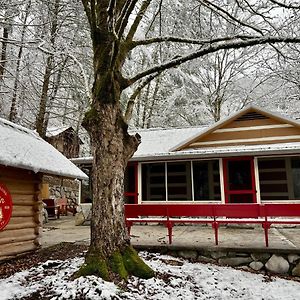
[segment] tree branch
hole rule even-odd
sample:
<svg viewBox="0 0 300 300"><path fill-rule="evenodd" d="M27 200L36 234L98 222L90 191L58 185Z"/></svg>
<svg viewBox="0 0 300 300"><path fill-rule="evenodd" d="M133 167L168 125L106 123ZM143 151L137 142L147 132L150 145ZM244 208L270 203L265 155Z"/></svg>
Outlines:
<svg viewBox="0 0 300 300"><path fill-rule="evenodd" d="M287 4L280 2L276 0L268 0L272 3L284 8L293 9L300 9L300 5Z"/></svg>
<svg viewBox="0 0 300 300"><path fill-rule="evenodd" d="M144 71L136 75L127 81L131 84L130 85L143 78L149 75L157 72L161 72L168 69L178 66L184 63L203 56L210 53L213 53L219 50L230 49L234 49L243 48L251 46L267 44L272 43L300 43L300 37L263 37L257 38L244 40L238 39L234 39L230 41L221 42L217 42L206 46L201 47L198 51L193 52L189 54L172 60Z"/></svg>
<svg viewBox="0 0 300 300"><path fill-rule="evenodd" d="M96 26L95 21L95 15L92 10L89 4L90 4L91 0L82 0L83 6L87 16L90 26L92 30L95 30ZM92 0L92 1L93 3L94 1ZM92 4L91 5L92 7Z"/></svg>
<svg viewBox="0 0 300 300"><path fill-rule="evenodd" d="M235 35L237 36L225 37L218 38L212 39L193 39L178 37L168 36L162 37L158 37L150 38L146 40L140 40L132 41L131 46L130 44L130 49L132 49L137 46L145 45L149 45L155 43L168 42L172 42L190 44L201 45L208 44L235 39L247 39L260 38L260 36L242 35Z"/></svg>
<svg viewBox="0 0 300 300"><path fill-rule="evenodd" d="M203 0L199 1L205 6L211 10L217 13L224 18L224 15L228 17L228 18L232 20L236 23L242 25L243 27L247 27L261 34L263 34L263 32L259 29L251 25L246 23L239 19L238 19L230 13L224 9L217 5L212 3L211 1Z"/></svg>
<svg viewBox="0 0 300 300"><path fill-rule="evenodd" d="M130 97L127 103L126 111L124 117L125 122L128 124L132 116L134 106L136 97L137 97L143 88L147 85L155 78L161 74L161 72L157 72L147 77L136 89Z"/></svg>
<svg viewBox="0 0 300 300"><path fill-rule="evenodd" d="M119 38L121 38L123 34L128 23L129 18L135 7L138 1L139 0L129 0L124 4L124 8L121 12L119 19L117 22L116 27L116 31L118 35Z"/></svg>
<svg viewBox="0 0 300 300"><path fill-rule="evenodd" d="M132 41L133 38L135 33L136 33L138 27L146 11L152 0L144 0L136 17L130 29L129 30L128 34L126 38L126 41Z"/></svg>

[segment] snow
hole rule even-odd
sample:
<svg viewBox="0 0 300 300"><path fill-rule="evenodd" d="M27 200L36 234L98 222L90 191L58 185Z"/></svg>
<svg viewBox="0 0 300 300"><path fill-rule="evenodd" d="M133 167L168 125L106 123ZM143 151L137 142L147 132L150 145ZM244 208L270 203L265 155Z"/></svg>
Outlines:
<svg viewBox="0 0 300 300"><path fill-rule="evenodd" d="M205 130L208 126L203 126L199 127L178 128L160 129L154 129L138 130L137 133L141 135L142 141L138 148L138 149L134 155L135 157L139 157L147 155L153 155L156 153L165 153L169 152L171 148L172 148L184 139L190 138L196 134L198 134Z"/></svg>
<svg viewBox="0 0 300 300"><path fill-rule="evenodd" d="M54 126L52 127L48 127L47 129L46 136L48 137L52 137L56 136L70 128L73 128L69 126L56 127Z"/></svg>
<svg viewBox="0 0 300 300"><path fill-rule="evenodd" d="M82 277L74 280L70 278L83 262L83 258L76 258L65 261L49 261L29 270L17 273L6 279L0 279L1 300L16 299L22 299L22 297L28 297L34 293L38 294L40 298L44 297L48 299L125 299L136 300L151 299L155 300L168 299L183 299L187 300L198 299L230 300L234 299L249 300L253 299L278 300L284 299L289 300L299 299L300 287L300 282L274 277L270 278L261 274L257 274L231 268L199 263L191 263L185 260L168 256L143 252L142 256L146 261L157 273L156 277L148 280L144 280L134 277L130 278L126 290L122 290L114 284L93 276Z"/></svg>
<svg viewBox="0 0 300 300"><path fill-rule="evenodd" d="M0 163L1 165L25 169L34 171L36 173L40 172L48 174L81 179L87 179L87 176L68 159L52 146L41 138L33 131L21 126L0 118L0 142L1 146L0 151Z"/></svg>

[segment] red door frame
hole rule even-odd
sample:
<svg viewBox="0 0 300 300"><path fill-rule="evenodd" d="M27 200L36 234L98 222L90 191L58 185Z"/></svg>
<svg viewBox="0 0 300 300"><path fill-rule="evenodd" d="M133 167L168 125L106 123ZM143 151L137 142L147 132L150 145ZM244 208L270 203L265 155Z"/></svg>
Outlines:
<svg viewBox="0 0 300 300"><path fill-rule="evenodd" d="M251 156L246 156L244 157L239 157L223 158L223 169L224 187L225 203L230 203L229 200L229 196L233 194L252 194L252 202L255 203L257 202L256 191L255 179L254 162L254 158ZM246 160L250 161L251 179L251 183L252 189L250 190L231 190L229 189L228 176L228 161L238 161L240 160Z"/></svg>
<svg viewBox="0 0 300 300"><path fill-rule="evenodd" d="M134 168L134 173L135 187L135 191L133 192L124 192L124 196L131 197L135 198L134 199L134 204L138 204L138 163L136 162L132 162L128 163L128 166L133 166Z"/></svg>

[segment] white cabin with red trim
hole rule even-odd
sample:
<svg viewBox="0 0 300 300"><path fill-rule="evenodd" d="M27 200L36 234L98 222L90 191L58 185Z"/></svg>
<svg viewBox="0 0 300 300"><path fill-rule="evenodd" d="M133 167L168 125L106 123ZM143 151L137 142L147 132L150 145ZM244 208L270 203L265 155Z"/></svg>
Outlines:
<svg viewBox="0 0 300 300"><path fill-rule="evenodd" d="M125 199L127 203L265 203L269 202L284 203L300 203L300 122L255 106L251 105L211 126L165 129L150 129L138 131L142 138L142 142L128 166L125 178ZM93 158L79 158L72 161L84 168L90 168Z"/></svg>

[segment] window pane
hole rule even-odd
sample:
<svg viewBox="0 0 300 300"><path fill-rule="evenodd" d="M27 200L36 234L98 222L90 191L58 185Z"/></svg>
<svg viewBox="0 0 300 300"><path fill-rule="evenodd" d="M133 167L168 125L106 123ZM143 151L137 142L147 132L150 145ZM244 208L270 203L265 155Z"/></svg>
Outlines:
<svg viewBox="0 0 300 300"><path fill-rule="evenodd" d="M252 188L251 167L251 161L249 160L234 160L232 161L228 161L228 176L229 190L251 190Z"/></svg>
<svg viewBox="0 0 300 300"><path fill-rule="evenodd" d="M145 201L157 201L166 200L165 179L165 164L163 163L154 163L152 164L142 164L142 200Z"/></svg>
<svg viewBox="0 0 300 300"><path fill-rule="evenodd" d="M136 192L136 185L135 170L135 166L133 165L128 165L126 168L124 176L124 190L125 194L127 192L133 193Z"/></svg>
<svg viewBox="0 0 300 300"><path fill-rule="evenodd" d="M292 158L291 161L292 171L293 183L294 195L294 199L300 199L300 159L298 158Z"/></svg>
<svg viewBox="0 0 300 300"><path fill-rule="evenodd" d="M193 169L194 191L194 197L195 201L208 200L221 200L220 186L219 161L193 161Z"/></svg>
<svg viewBox="0 0 300 300"><path fill-rule="evenodd" d="M191 169L190 162L175 162L173 163L168 163L167 165L168 179L167 177L168 191L168 201L178 201L187 200L192 201L191 186Z"/></svg>
<svg viewBox="0 0 300 300"><path fill-rule="evenodd" d="M272 159L266 158L261 158L263 159L258 159L258 163L259 179L261 200L289 200L288 186L287 175L286 171L285 158L276 158Z"/></svg>

